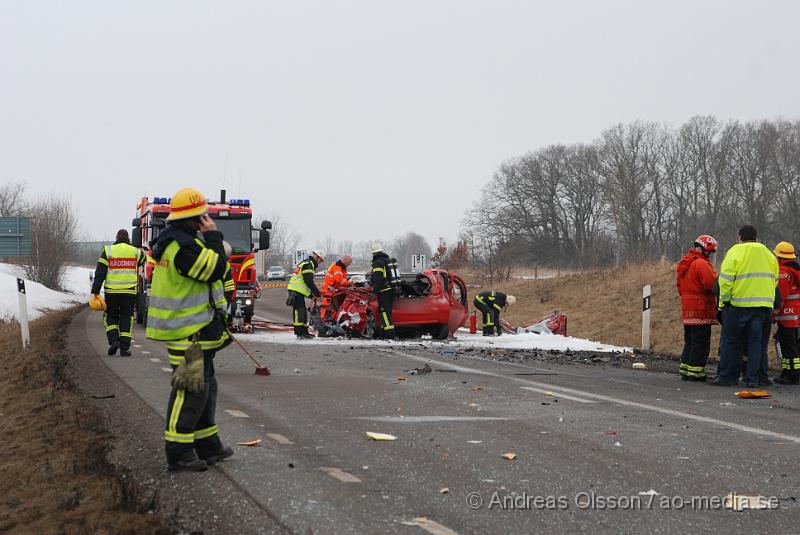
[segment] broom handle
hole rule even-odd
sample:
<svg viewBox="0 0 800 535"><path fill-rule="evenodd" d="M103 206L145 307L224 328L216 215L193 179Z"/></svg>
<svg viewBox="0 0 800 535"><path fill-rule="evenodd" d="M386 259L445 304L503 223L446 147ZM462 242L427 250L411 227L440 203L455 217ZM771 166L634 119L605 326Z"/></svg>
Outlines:
<svg viewBox="0 0 800 535"><path fill-rule="evenodd" d="M263 368L264 366L257 361L249 352L230 331L228 331L229 335L248 357L253 361L257 368Z"/></svg>

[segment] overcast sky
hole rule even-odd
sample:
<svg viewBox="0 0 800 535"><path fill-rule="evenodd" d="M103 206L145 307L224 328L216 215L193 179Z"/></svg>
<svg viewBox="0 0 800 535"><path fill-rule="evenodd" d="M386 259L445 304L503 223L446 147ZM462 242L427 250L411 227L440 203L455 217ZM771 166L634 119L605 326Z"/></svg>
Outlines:
<svg viewBox="0 0 800 535"><path fill-rule="evenodd" d="M713 114L725 119L799 117L800 3L791 1L507 1L495 0L297 1L70 1L0 0L0 182L25 181L31 194L70 194L78 211L84 238L105 239L129 224L140 196L170 196L183 186L195 186L212 199L224 183L231 197L248 197L259 215L279 214L313 246L327 235L343 240L388 239L411 229L423 234L434 244L438 236L455 239L464 213L501 161L549 144L592 140L613 123L642 119L679 124L695 114Z"/></svg>

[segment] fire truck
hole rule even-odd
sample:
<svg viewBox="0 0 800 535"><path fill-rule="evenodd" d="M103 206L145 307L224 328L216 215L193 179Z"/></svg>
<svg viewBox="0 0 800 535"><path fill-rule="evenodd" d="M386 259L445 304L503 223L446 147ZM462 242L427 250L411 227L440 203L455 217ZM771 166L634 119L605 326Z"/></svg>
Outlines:
<svg viewBox="0 0 800 535"><path fill-rule="evenodd" d="M226 191L221 189L219 201L209 201L208 213L224 236L225 241L230 244L232 251L229 261L236 290L232 302L232 325L236 330L251 331L251 321L255 308L255 302L262 294L256 277L255 260L255 252L268 249L271 225L270 221L262 221L259 228L252 227L252 212L249 199L236 199L226 200ZM137 217L133 220L132 245L141 248L147 254L148 260L140 272L136 308L136 321L140 324L146 323L148 297L153 267L152 248L159 234L166 226L166 218L170 212L170 197L143 197L137 205Z"/></svg>

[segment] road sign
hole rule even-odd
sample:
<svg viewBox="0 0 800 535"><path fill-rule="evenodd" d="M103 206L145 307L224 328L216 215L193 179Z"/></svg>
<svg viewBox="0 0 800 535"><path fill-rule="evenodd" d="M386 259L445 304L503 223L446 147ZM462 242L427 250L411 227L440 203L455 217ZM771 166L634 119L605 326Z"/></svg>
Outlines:
<svg viewBox="0 0 800 535"><path fill-rule="evenodd" d="M422 254L417 255L411 255L411 267L413 272L421 272L425 270L427 266L427 260L426 255Z"/></svg>
<svg viewBox="0 0 800 535"><path fill-rule="evenodd" d="M306 250L295 250L294 255L294 262L293 262L295 265L301 262L307 258L308 258L308 251Z"/></svg>
<svg viewBox="0 0 800 535"><path fill-rule="evenodd" d="M30 337L26 295L25 282L23 279L17 278L17 282L19 301L19 308L20 314L19 319L21 327L22 343L22 347L25 352L30 347Z"/></svg>
<svg viewBox="0 0 800 535"><path fill-rule="evenodd" d="M26 217L0 217L0 257L25 257L30 255L30 218Z"/></svg>
<svg viewBox="0 0 800 535"><path fill-rule="evenodd" d="M650 309L651 305L651 285L646 285L643 289L643 295L642 306L643 310L642 315L642 351L650 351L650 334L651 326L650 317L651 313Z"/></svg>

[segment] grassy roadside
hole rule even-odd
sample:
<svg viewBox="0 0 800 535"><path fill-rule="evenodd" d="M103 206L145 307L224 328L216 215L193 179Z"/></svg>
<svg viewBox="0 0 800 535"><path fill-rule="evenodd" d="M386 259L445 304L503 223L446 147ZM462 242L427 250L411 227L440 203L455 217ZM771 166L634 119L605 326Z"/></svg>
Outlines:
<svg viewBox="0 0 800 535"><path fill-rule="evenodd" d="M155 503L148 503L140 489L107 460L110 438L99 417L89 405L84 397L66 377L65 370L69 357L65 344L66 328L72 316L78 311L77 307L71 310L50 313L31 324L32 349L22 353L18 327L0 323L0 434L3 438L4 455L0 457L0 532L22 533L109 534L170 533L155 510Z"/></svg>

